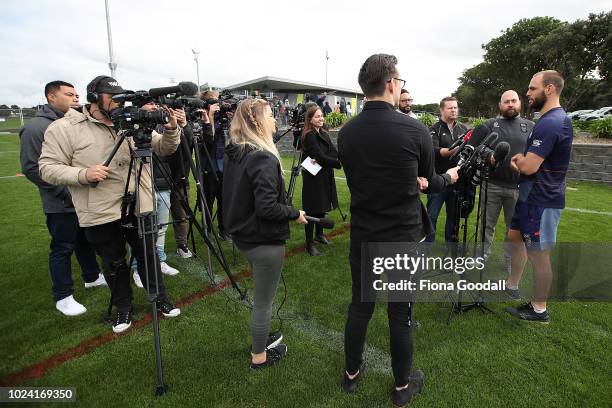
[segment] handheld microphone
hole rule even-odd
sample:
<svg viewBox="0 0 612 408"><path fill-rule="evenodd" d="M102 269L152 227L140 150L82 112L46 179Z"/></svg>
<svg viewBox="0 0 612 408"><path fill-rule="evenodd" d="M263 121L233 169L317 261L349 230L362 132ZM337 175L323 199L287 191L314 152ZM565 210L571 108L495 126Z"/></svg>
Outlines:
<svg viewBox="0 0 612 408"><path fill-rule="evenodd" d="M326 218L318 218L305 215L305 219L310 222L312 222L321 226L322 228L327 229L333 229L335 224L333 220Z"/></svg>
<svg viewBox="0 0 612 408"><path fill-rule="evenodd" d="M476 126L473 130L473 132L469 141L469 145L476 147L480 145L483 141L490 133L489 128L483 124Z"/></svg>
<svg viewBox="0 0 612 408"><path fill-rule="evenodd" d="M503 162L508 154L510 150L510 146L507 142L503 141L499 142L495 148L493 156L493 164L496 166Z"/></svg>
<svg viewBox="0 0 612 408"><path fill-rule="evenodd" d="M148 92L150 97L153 98L170 94L177 94L190 96L191 95L196 95L198 92L198 87L195 83L191 82L181 82L176 86L165 87L155 88L151 88Z"/></svg>
<svg viewBox="0 0 612 408"><path fill-rule="evenodd" d="M482 144L482 145L490 148L494 148L494 146L497 141L499 137L499 134L496 132L491 132L486 138Z"/></svg>
<svg viewBox="0 0 612 408"><path fill-rule="evenodd" d="M464 148L471 138L474 130L472 129L462 136L449 147L449 150L452 150L457 147L459 148L448 158L452 160L455 156L456 156L461 153L464 149Z"/></svg>

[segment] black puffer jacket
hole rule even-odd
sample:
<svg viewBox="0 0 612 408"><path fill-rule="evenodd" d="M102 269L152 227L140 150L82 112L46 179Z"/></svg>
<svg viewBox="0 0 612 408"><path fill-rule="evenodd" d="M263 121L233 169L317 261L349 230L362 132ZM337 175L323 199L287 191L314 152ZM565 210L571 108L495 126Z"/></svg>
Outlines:
<svg viewBox="0 0 612 408"><path fill-rule="evenodd" d="M285 190L279 161L271 152L257 150L249 145L229 144L225 149L223 187L223 214L226 230L232 237L239 247L257 244L282 244L290 237L288 220L296 220L299 216L299 212L286 204Z"/></svg>

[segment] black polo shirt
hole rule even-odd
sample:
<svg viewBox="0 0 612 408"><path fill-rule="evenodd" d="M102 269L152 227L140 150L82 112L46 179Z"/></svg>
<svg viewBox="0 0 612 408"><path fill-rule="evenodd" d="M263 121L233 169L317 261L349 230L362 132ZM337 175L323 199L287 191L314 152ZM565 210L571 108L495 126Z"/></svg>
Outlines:
<svg viewBox="0 0 612 408"><path fill-rule="evenodd" d="M440 149L449 147L461 136L467 133L468 129L466 126L456 121L452 131L451 131L446 123L440 120L429 128L430 131L433 147L435 154L435 169L437 174L444 174L448 169L456 166L458 162L458 156L454 157L452 160L447 157L442 157L440 154Z"/></svg>

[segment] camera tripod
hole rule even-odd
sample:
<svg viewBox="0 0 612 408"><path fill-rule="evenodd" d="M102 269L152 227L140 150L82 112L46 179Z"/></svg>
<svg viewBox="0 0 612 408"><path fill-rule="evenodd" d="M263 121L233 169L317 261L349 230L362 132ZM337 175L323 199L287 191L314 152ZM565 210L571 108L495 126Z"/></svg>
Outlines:
<svg viewBox="0 0 612 408"><path fill-rule="evenodd" d="M471 172L467 171L458 181L455 190L457 196L455 210L456 217L453 229L450 252L453 259L467 256L469 251L468 234L468 219L474 205L475 188L472 183L477 180L479 188L478 200L473 245L472 257L483 256L485 244L486 219L489 172L489 165L483 165ZM483 300L482 289L476 294L468 291L473 303L462 304L462 291L457 291L457 298L452 303L448 319L449 324L454 312L458 314L471 310L478 310L484 313L495 313L486 306ZM479 269L479 279L481 283L483 279L483 270ZM461 232L461 242L458 241ZM465 280L470 281L466 276Z"/></svg>

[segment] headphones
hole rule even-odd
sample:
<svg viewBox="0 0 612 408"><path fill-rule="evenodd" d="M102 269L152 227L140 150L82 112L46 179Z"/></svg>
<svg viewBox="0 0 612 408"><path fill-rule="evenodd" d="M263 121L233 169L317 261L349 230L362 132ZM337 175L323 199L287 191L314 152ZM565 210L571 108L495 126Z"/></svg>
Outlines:
<svg viewBox="0 0 612 408"><path fill-rule="evenodd" d="M100 75L93 79L89 84L86 90L87 92L86 96L86 100L90 103L97 103L98 101L98 94L96 91L96 89L102 80L110 77L104 75Z"/></svg>

